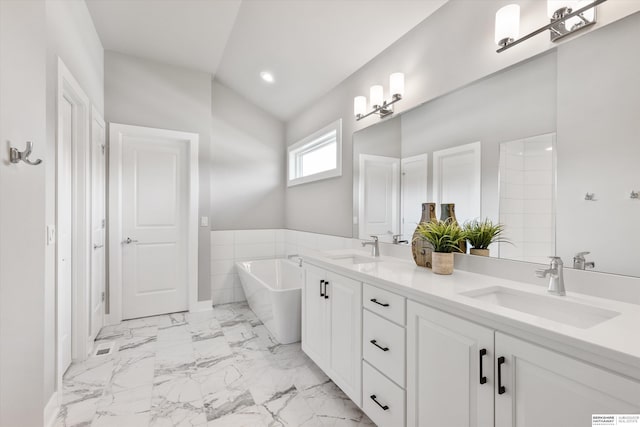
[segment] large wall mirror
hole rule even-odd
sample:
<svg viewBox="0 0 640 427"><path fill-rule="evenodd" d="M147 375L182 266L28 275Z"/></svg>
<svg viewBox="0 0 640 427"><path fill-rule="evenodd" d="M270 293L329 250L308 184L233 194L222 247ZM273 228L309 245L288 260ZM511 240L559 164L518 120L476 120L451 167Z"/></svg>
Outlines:
<svg viewBox="0 0 640 427"><path fill-rule="evenodd" d="M640 54L636 46L640 37L640 12L559 46L554 49L357 132L353 135L354 236L362 238L377 234L383 242L409 241L421 215L421 202L455 203L459 222L476 218L487 218L504 224L511 244L501 244L491 248L491 256L529 262L545 263L550 255L560 255L570 268L577 253L589 252L585 259L596 263L593 270L640 277L637 243L640 239L640 166Z"/></svg>

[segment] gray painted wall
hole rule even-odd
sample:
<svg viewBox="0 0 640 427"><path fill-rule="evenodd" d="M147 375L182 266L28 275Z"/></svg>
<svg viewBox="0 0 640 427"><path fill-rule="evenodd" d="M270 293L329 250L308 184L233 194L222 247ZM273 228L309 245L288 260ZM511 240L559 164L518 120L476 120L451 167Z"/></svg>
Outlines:
<svg viewBox="0 0 640 427"><path fill-rule="evenodd" d="M556 52L552 51L536 58L517 65L417 108L401 116L402 130L402 158L425 153L429 153L429 183L433 183L433 152L472 142L481 141L482 183L481 216L498 220L499 149L500 143L532 136L556 132ZM433 191L430 184L428 190L429 201L433 200Z"/></svg>
<svg viewBox="0 0 640 427"><path fill-rule="evenodd" d="M494 32L495 13L501 6L513 2L501 0L451 0L440 9L323 97L286 123L286 145L292 144L337 118L343 118L343 177L287 188L285 213L287 228L345 236L352 235L352 148L351 137L353 132L377 122L378 118L370 117L357 123L353 117L353 96L367 94L370 85L383 83L388 91L388 75L398 70L405 73L406 91L404 99L396 105L396 112L406 111L416 106L555 47L546 36L540 35L502 54L495 53ZM597 24L582 35L615 21L640 9L640 2L628 0L606 2L599 7ZM521 0L515 2L521 5L521 28L523 32L537 28L545 22L547 3L539 0ZM329 209L317 209L318 200Z"/></svg>
<svg viewBox="0 0 640 427"><path fill-rule="evenodd" d="M55 0L48 0L44 3L46 7L47 53L47 118L47 159L45 163L46 173L46 224L55 224L56 138L57 104L57 65L59 56L74 76L97 110L104 113L104 51L85 2L74 2ZM55 307L55 245L48 245L46 249L45 304L45 377L44 390L46 402L55 390L55 328L56 322Z"/></svg>
<svg viewBox="0 0 640 427"><path fill-rule="evenodd" d="M212 128L211 177L211 229L220 230L282 228L284 224L285 171L284 124L269 114L242 97L220 82L214 79L212 95Z"/></svg>
<svg viewBox="0 0 640 427"><path fill-rule="evenodd" d="M45 339L43 329L47 320L45 316L45 251L44 230L46 183L45 168L47 163L45 146L46 74L46 23L45 4L41 1L0 1L0 138L2 145L0 152L0 426L43 426L44 396L43 397ZM34 142L33 158L42 158L46 161L38 167L9 164L8 142L22 150L27 139Z"/></svg>
<svg viewBox="0 0 640 427"><path fill-rule="evenodd" d="M212 78L210 74L155 62L109 51L105 51L105 121L111 122L199 133L199 157L200 191L199 216L209 216L211 211L210 185L211 163L210 151L211 141L211 94ZM208 227L199 227L199 243L198 300L210 300L210 239Z"/></svg>

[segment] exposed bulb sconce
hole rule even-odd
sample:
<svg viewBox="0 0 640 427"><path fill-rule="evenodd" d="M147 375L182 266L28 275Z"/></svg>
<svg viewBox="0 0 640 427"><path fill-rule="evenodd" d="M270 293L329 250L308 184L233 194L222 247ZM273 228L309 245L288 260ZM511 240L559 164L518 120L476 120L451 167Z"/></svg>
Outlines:
<svg viewBox="0 0 640 427"><path fill-rule="evenodd" d="M495 43L502 47L506 46L519 37L520 15L520 5L512 4L503 7L497 11L495 19Z"/></svg>
<svg viewBox="0 0 640 427"><path fill-rule="evenodd" d="M520 9L518 5L509 5L502 8L496 13L495 30L495 42L500 48L496 51L499 53L535 36L546 31L550 31L550 41L555 42L566 36L596 23L596 6L608 0L547 0L547 13L550 23L518 39L519 33Z"/></svg>
<svg viewBox="0 0 640 427"><path fill-rule="evenodd" d="M375 85L370 87L369 102L371 111L367 112L367 98L364 96L356 96L354 99L354 113L356 120L360 120L373 114L378 114L381 118L393 113L393 104L402 99L404 95L404 73L392 73L389 79L390 86L391 100L384 100L384 90L382 85Z"/></svg>

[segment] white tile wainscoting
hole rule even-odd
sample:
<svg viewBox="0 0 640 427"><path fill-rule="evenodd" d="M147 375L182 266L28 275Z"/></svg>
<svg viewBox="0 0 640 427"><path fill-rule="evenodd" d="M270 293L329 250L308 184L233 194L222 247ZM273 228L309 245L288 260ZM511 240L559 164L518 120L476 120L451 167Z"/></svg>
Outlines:
<svg viewBox="0 0 640 427"><path fill-rule="evenodd" d="M234 264L236 260L265 259L295 254L304 254L306 250L361 249L362 240L286 229L262 229L260 230L229 230L211 232L211 280L213 305L244 301L245 297ZM581 271L568 268L564 270L567 291L584 293L595 296L640 304L640 278L589 271ZM539 285L547 286L547 281L537 278L533 271L548 265L495 258L491 258L457 254L455 262L456 269ZM412 261L411 245L397 245L380 243L380 251L382 255L391 256Z"/></svg>
<svg viewBox="0 0 640 427"><path fill-rule="evenodd" d="M301 254L308 250L325 250L349 248L358 244L359 240L355 239L284 229L260 229L256 230L220 230L211 232L211 291L213 305L244 301L245 297L235 266L235 262L244 260L276 258L294 254Z"/></svg>

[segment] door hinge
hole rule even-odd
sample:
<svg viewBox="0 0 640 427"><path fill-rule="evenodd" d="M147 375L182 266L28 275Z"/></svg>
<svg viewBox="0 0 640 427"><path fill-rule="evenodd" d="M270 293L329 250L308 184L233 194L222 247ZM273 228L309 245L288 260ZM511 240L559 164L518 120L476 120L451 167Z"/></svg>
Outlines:
<svg viewBox="0 0 640 427"><path fill-rule="evenodd" d="M101 297L101 301L104 302L105 300L105 292L102 292Z"/></svg>
<svg viewBox="0 0 640 427"><path fill-rule="evenodd" d="M106 225L106 220L104 219L102 219L101 224L102 224L102 228L104 229Z"/></svg>
<svg viewBox="0 0 640 427"><path fill-rule="evenodd" d="M103 155L105 154L105 144L102 144L101 146L101 150Z"/></svg>

